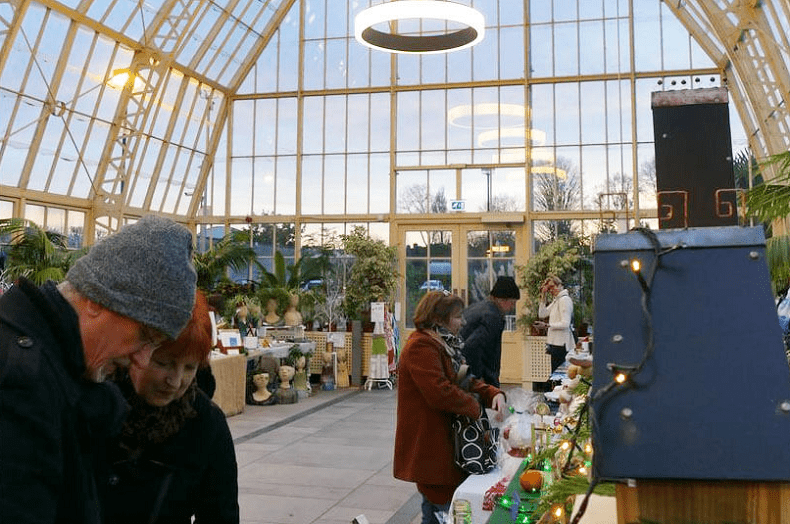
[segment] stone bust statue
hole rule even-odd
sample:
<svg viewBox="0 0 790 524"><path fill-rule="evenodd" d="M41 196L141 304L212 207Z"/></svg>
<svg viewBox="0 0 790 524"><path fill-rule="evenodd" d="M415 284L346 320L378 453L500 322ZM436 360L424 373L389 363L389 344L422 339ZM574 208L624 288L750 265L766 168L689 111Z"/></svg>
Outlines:
<svg viewBox="0 0 790 524"><path fill-rule="evenodd" d="M298 311L299 297L297 294L291 294L289 301L289 305L284 315L284 321L285 325L290 326L297 326L302 324L302 314Z"/></svg>
<svg viewBox="0 0 790 524"><path fill-rule="evenodd" d="M277 299L272 297L268 299L266 306L266 314L264 317L264 322L269 325L275 325L279 324L282 320L280 316L277 312L278 304Z"/></svg>
<svg viewBox="0 0 790 524"><path fill-rule="evenodd" d="M271 392L267 388L270 378L268 373L260 373L253 376L253 383L256 389L252 394L253 400L257 402L265 402L272 396Z"/></svg>

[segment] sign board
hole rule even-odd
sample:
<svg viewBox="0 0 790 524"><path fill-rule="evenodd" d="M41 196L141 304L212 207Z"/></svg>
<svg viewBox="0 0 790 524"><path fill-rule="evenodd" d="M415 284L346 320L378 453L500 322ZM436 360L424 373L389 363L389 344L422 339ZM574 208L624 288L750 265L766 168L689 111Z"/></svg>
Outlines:
<svg viewBox="0 0 790 524"><path fill-rule="evenodd" d="M371 314L370 318L371 322L384 322L385 318L385 302L371 302Z"/></svg>
<svg viewBox="0 0 790 524"><path fill-rule="evenodd" d="M451 200L450 203L450 207L451 211L455 211L460 212L465 211L465 200Z"/></svg>

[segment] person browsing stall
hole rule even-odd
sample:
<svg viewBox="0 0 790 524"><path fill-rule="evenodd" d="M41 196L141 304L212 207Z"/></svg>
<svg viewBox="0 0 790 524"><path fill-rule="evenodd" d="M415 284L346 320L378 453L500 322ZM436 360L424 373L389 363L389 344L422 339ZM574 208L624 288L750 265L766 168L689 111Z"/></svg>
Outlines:
<svg viewBox="0 0 790 524"><path fill-rule="evenodd" d="M100 467L100 483L106 524L168 523L237 524L239 520L237 465L232 438L223 412L197 387L196 376L199 366L207 363L212 345L211 323L207 302L202 293L198 291L191 320L179 338L165 343L155 351L147 365L132 364L129 369L119 369L111 378L119 387L131 409L119 436L108 440L104 462Z"/></svg>
<svg viewBox="0 0 790 524"><path fill-rule="evenodd" d="M505 315L514 309L516 303L520 296L520 291L512 277L500 276L496 281L487 299L471 305L464 313L465 324L461 331L461 335L464 340L463 353L470 366L470 372L487 383L496 387L500 385L499 378L501 362L501 343L502 335L505 325Z"/></svg>
<svg viewBox="0 0 790 524"><path fill-rule="evenodd" d="M571 325L573 317L573 303L568 293L564 288L561 279L555 276L549 276L542 284L540 290L541 295L538 314L539 318L548 318L548 322L539 321L532 324L541 329L547 329L547 351L551 356L551 369L552 373L564 363L568 352L573 350L575 346Z"/></svg>
<svg viewBox="0 0 790 524"><path fill-rule="evenodd" d="M149 215L96 243L87 253L75 262L60 285L49 281L39 288L22 277L0 299L0 523L68 523L97 524L102 520L94 472L94 451L98 443L118 428L126 406L116 387L101 382L108 371L131 362L145 367L153 350L167 339L175 339L189 320L194 302L196 274L192 264L192 234L185 228L168 219Z"/></svg>
<svg viewBox="0 0 790 524"><path fill-rule="evenodd" d="M416 483L417 489L422 496L422 524L438 524L437 512L447 512L454 492L467 476L455 463L451 424L454 413L476 418L481 415L481 402L498 412L497 416L502 418L505 408L505 397L502 391L476 378L471 378L466 389L457 384L460 370L463 375L466 365L461 350L462 342L458 335L463 323L463 302L460 297L444 292L432 291L425 294L415 309L414 324L417 329L410 335L400 356L398 372L397 415L393 469L395 478Z"/></svg>

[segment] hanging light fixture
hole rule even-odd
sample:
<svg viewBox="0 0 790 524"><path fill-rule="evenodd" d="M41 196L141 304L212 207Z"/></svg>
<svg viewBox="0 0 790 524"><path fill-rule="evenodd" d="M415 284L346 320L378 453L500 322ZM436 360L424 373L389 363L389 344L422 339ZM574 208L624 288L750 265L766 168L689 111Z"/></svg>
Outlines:
<svg viewBox="0 0 790 524"><path fill-rule="evenodd" d="M431 0L394 0L389 2L372 6L358 13L355 18L355 38L362 44L371 48L394 53L426 54L451 52L473 46L483 39L485 30L484 16L478 11L470 7L449 1ZM391 32L379 31L373 27L379 24L388 24L403 19L436 20L460 25L461 29L438 35L412 36Z"/></svg>

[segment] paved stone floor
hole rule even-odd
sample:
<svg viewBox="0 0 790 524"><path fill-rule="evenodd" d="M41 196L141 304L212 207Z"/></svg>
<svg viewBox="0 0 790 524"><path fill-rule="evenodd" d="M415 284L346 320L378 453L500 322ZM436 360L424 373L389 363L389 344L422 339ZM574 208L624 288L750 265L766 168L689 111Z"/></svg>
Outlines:
<svg viewBox="0 0 790 524"><path fill-rule="evenodd" d="M227 418L234 439L239 469L239 500L242 524L349 524L357 515L364 515L370 524L406 524L419 523L420 499L414 484L397 480L392 477L392 454L395 424L396 392L388 389L366 391L350 388L331 391L315 391L314 395L293 404L265 406L246 406L243 413Z"/></svg>

